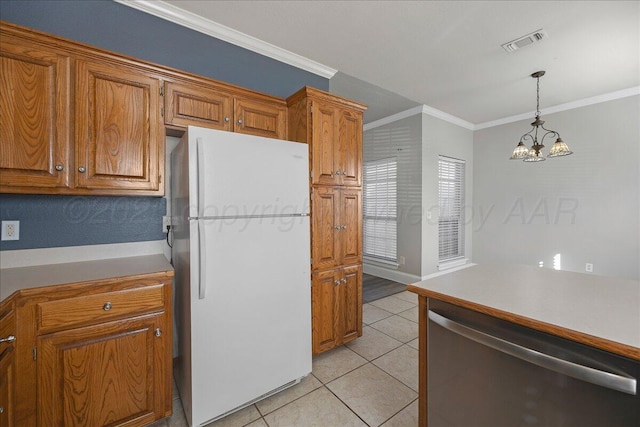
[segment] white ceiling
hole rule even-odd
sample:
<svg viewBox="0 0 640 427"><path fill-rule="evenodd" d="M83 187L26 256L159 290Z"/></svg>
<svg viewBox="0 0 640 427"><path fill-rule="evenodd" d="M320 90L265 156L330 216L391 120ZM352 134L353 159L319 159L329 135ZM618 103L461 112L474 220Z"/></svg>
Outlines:
<svg viewBox="0 0 640 427"><path fill-rule="evenodd" d="M201 1L171 0L164 2L319 63L366 82L477 125L535 110L535 80L528 76L533 72L544 69L547 73L541 80L541 110L554 106L640 86L640 1L257 1ZM549 38L507 54L500 45L541 28Z"/></svg>

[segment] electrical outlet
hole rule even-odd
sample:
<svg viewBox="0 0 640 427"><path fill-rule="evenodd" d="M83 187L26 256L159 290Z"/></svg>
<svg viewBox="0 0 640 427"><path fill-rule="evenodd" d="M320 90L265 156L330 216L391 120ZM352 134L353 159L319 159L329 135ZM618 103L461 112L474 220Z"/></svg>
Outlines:
<svg viewBox="0 0 640 427"><path fill-rule="evenodd" d="M6 241L15 240L19 240L19 221L1 221L1 240Z"/></svg>
<svg viewBox="0 0 640 427"><path fill-rule="evenodd" d="M404 256L399 256L398 259L400 265L405 265L405 263L406 261Z"/></svg>
<svg viewBox="0 0 640 427"><path fill-rule="evenodd" d="M586 263L585 267L585 271L588 272L593 272L593 264L591 263Z"/></svg>
<svg viewBox="0 0 640 427"><path fill-rule="evenodd" d="M163 216L162 221L162 230L165 234L166 233L168 232L167 227L171 225L171 221L170 223L171 217L169 216Z"/></svg>

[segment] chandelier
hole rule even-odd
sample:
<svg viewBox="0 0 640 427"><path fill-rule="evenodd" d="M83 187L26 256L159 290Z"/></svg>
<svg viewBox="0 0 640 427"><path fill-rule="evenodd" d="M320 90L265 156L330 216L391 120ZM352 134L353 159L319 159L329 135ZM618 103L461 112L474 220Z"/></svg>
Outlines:
<svg viewBox="0 0 640 427"><path fill-rule="evenodd" d="M544 142L545 138L556 138L556 140L547 156L549 158L564 156L572 154L567 145L561 138L559 133L555 131L547 129L542 125L546 122L540 119L539 98L539 80L545 73L545 71L538 71L530 75L537 80L537 91L535 120L530 124L534 127L522 136L518 144L514 150L510 158L514 160L518 159L527 162L533 162L544 161L545 159L541 152L544 147ZM532 142L531 148L527 148L524 142ZM541 137L538 141L538 134L540 131Z"/></svg>

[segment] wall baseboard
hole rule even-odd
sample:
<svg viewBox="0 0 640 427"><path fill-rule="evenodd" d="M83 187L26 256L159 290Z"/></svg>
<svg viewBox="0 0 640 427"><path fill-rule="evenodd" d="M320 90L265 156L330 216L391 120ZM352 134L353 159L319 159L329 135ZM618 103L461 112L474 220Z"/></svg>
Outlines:
<svg viewBox="0 0 640 427"><path fill-rule="evenodd" d="M459 266L427 275L422 277L377 266L364 263L363 266L363 272L372 275L404 284L411 284L447 274L463 269L476 265L475 263L469 263Z"/></svg>
<svg viewBox="0 0 640 427"><path fill-rule="evenodd" d="M421 280L420 276L413 275L395 270L388 269L380 266L363 263L363 272L368 274L383 278L404 284L411 284L417 282Z"/></svg>

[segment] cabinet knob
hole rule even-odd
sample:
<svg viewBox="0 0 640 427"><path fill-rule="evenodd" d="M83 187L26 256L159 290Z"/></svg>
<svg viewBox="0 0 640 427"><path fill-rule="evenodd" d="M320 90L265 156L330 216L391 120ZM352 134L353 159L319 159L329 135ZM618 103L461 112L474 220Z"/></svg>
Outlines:
<svg viewBox="0 0 640 427"><path fill-rule="evenodd" d="M340 280L336 280L338 279L334 280L334 283L336 286L340 284Z"/></svg>
<svg viewBox="0 0 640 427"><path fill-rule="evenodd" d="M242 119L238 119L240 120L237 120L237 124L242 124L243 123Z"/></svg>
<svg viewBox="0 0 640 427"><path fill-rule="evenodd" d="M339 225L337 225L335 226L334 227L335 230L340 230L341 228L341 226Z"/></svg>
<svg viewBox="0 0 640 427"><path fill-rule="evenodd" d="M105 311L109 311L112 307L112 303L110 302L106 302L103 306L103 310Z"/></svg>
<svg viewBox="0 0 640 427"><path fill-rule="evenodd" d="M162 332L160 328L156 328L154 332L154 334L156 337L160 337L162 334Z"/></svg>
<svg viewBox="0 0 640 427"><path fill-rule="evenodd" d="M343 278L339 281L343 284L346 284L347 282L348 281L344 278Z"/></svg>
<svg viewBox="0 0 640 427"><path fill-rule="evenodd" d="M343 230L344 230L348 227L346 225L342 225L340 228Z"/></svg>
<svg viewBox="0 0 640 427"><path fill-rule="evenodd" d="M224 117L224 121L225 123L230 121L229 117Z"/></svg>
<svg viewBox="0 0 640 427"><path fill-rule="evenodd" d="M55 168L58 171L63 171L64 169L63 165L56 165Z"/></svg>
<svg viewBox="0 0 640 427"><path fill-rule="evenodd" d="M78 169L78 170L80 173L84 173L86 170L86 168L81 166Z"/></svg>
<svg viewBox="0 0 640 427"><path fill-rule="evenodd" d="M15 341L16 340L15 336L11 335L10 335L5 338L0 338L0 343L10 343Z"/></svg>
<svg viewBox="0 0 640 427"><path fill-rule="evenodd" d="M339 171L335 171L334 174L337 175L341 175L341 171L337 170Z"/></svg>
<svg viewBox="0 0 640 427"><path fill-rule="evenodd" d="M4 411L4 410L3 406L0 406L0 413L1 415Z"/></svg>

